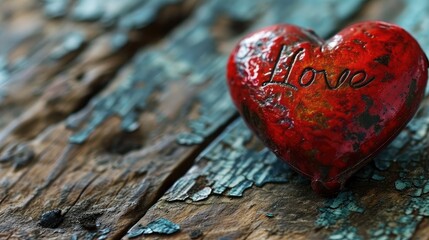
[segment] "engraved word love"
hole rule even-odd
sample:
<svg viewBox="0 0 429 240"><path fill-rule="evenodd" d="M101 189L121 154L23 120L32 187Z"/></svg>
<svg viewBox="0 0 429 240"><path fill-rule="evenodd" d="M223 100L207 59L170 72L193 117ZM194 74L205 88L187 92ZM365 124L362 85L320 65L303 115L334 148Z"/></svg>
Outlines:
<svg viewBox="0 0 429 240"><path fill-rule="evenodd" d="M374 79L374 77L369 77L367 73L364 70L352 71L346 68L340 73L336 79L329 79L328 76L327 71L324 69L319 70L312 67L306 67L303 69L296 82L290 79L291 73L296 70L295 63L299 61L299 57L303 54L305 50L301 48L294 53L291 58L283 57L287 48L284 44L276 60L276 63L269 80L262 83L262 86L272 85L272 84L285 86L298 91L298 86L303 87L309 87L314 83L318 76L321 76L324 80L328 89L335 90L347 83L350 88L356 89L364 87L371 83ZM285 67L286 73L282 73L280 67ZM276 76L276 74L280 74L284 74L284 76ZM282 79L282 81L275 81L275 79Z"/></svg>

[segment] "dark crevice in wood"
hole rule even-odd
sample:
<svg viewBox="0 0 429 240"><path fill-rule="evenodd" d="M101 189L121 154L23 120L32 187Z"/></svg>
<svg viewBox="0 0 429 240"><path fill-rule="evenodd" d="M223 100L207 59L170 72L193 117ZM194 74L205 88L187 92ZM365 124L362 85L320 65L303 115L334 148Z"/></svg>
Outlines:
<svg viewBox="0 0 429 240"><path fill-rule="evenodd" d="M121 132L114 136L105 140L105 144L104 142L103 145L105 152L109 154L120 155L124 155L131 151L141 149L145 144L146 138L144 134L140 131L136 130L138 131L130 132Z"/></svg>
<svg viewBox="0 0 429 240"><path fill-rule="evenodd" d="M72 209L77 203L85 191L99 176L100 175L97 175L93 177L82 189L77 197L72 204L63 214L63 216L67 216L65 215L72 210Z"/></svg>
<svg viewBox="0 0 429 240"><path fill-rule="evenodd" d="M173 185L176 181L185 175L194 164L196 159L213 141L215 139L221 134L223 133L225 129L235 121L239 116L237 112L221 126L211 135L205 138L205 140L194 149L191 154L184 159L165 179L162 183L160 187L152 201L147 205L150 207L139 212L139 214L134 217L133 221L130 221L123 229L118 231L116 235L112 236L113 239L119 239L123 238L132 227L144 216L151 206L158 202L161 198Z"/></svg>

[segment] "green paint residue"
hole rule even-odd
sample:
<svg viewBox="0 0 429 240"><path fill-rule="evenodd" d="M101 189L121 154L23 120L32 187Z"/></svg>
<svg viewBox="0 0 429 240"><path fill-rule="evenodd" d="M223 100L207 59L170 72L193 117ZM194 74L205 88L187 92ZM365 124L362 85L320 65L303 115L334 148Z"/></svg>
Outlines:
<svg viewBox="0 0 429 240"><path fill-rule="evenodd" d="M384 223L380 223L377 227L368 231L371 240L385 240L394 239L403 240L411 238L416 228L418 223L414 217L410 216L402 216L395 222Z"/></svg>
<svg viewBox="0 0 429 240"><path fill-rule="evenodd" d="M360 240L364 239L358 234L357 228L349 226L346 226L337 231L336 231L331 235L330 235L328 239L331 240Z"/></svg>
<svg viewBox="0 0 429 240"><path fill-rule="evenodd" d="M246 144L252 139L252 134L243 121L240 119L232 123L230 127L202 152L197 158L197 162L202 160L207 161L206 166L182 177L170 188L166 194L167 201L183 201L189 199L193 201L201 201L206 199L211 195L225 195L231 197L242 197L245 191L253 186L260 187L267 183L287 183L293 173L287 164L277 159L277 157L268 150L264 149L260 151L253 151L246 148ZM202 185L200 179L205 179Z"/></svg>
<svg viewBox="0 0 429 240"><path fill-rule="evenodd" d="M409 187L409 184L406 182L399 179L395 181L395 188L400 191L402 191Z"/></svg>
<svg viewBox="0 0 429 240"><path fill-rule="evenodd" d="M343 224L348 222L348 218L350 214L355 213L363 213L364 209L357 203L355 198L352 192L341 192L336 198L330 199L326 201L326 206L319 209L320 214L315 224L319 227L329 227L339 223Z"/></svg>
<svg viewBox="0 0 429 240"><path fill-rule="evenodd" d="M142 235L156 234L169 235L173 234L180 231L180 227L179 225L174 223L167 219L163 218L158 219L151 222L146 226L138 225L130 230L128 231L127 236L129 238L136 238Z"/></svg>

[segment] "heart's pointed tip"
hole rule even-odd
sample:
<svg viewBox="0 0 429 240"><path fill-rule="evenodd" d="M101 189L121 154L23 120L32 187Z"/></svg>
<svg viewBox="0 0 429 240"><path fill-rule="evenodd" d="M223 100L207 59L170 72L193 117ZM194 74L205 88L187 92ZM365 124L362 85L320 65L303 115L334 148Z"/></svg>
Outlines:
<svg viewBox="0 0 429 240"><path fill-rule="evenodd" d="M311 186L314 192L323 197L335 197L343 188L343 183L337 180L337 179L326 182L319 178L313 178L311 184Z"/></svg>

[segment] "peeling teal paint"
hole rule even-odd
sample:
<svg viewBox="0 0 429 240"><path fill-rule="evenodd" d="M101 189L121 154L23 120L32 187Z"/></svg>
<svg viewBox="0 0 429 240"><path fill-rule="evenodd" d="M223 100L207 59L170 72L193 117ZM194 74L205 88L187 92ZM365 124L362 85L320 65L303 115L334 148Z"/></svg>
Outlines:
<svg viewBox="0 0 429 240"><path fill-rule="evenodd" d="M377 181L381 181L385 179L385 177L381 175L380 175L376 172L372 175L371 179Z"/></svg>
<svg viewBox="0 0 429 240"><path fill-rule="evenodd" d="M406 130L401 133L387 148L376 157L374 164L370 164L363 169L357 174L358 178L363 180L368 179L376 180L381 184L385 184L386 179L391 179L394 175L396 178L392 184L385 186L401 193L405 201L405 205L398 205L384 210L395 212L395 219L384 219L372 228L365 231L371 239L411 239L422 219L429 216L429 174L427 174L428 165L426 163L427 159L427 155L423 154L425 149L429 149L428 132L429 120L429 109L426 108L421 110L418 116L410 122ZM347 224L340 224L340 230L335 231L330 235L330 239L339 239L346 236L343 232L342 228L359 228L354 223L349 220L350 213L349 204L354 206L356 199L350 198L346 198L341 194L333 200L327 200L327 206L321 209L319 218L316 222L316 226L332 227L340 222ZM399 172L392 172L392 166L399 168ZM426 132L423 134L420 132L422 128ZM359 199L364 196L354 195ZM417 137L413 136L416 134L420 135Z"/></svg>
<svg viewBox="0 0 429 240"><path fill-rule="evenodd" d="M85 234L83 239L88 240L95 240L93 239L101 240L108 239L109 235L109 234L111 231L111 229L109 228L105 228L95 231L90 231ZM71 236L71 240L75 240L80 239L77 233L75 233Z"/></svg>
<svg viewBox="0 0 429 240"><path fill-rule="evenodd" d="M137 121L140 114L148 110L148 99L155 92L166 86L169 82L185 79L191 85L209 84L197 97L197 101L201 104L200 111L200 118L188 122L190 132L177 135L177 143L185 145L190 145L202 143L204 139L225 125L236 113L229 99L224 78L224 67L226 56L218 52L215 40L210 31L219 13L226 4L216 1L207 1L207 3L199 8L199 12L208 12L204 14L197 13L192 17L195 20L181 27L181 31L174 32L169 36L167 41L162 48L150 50L145 49L134 58L132 65L132 70L127 79L114 91L106 95L97 96L90 104L93 109L85 109L73 115L68 118L68 128L81 129L70 138L70 142L80 144L87 140L90 135L105 121L110 117L117 116L122 120L122 130L130 132L136 130L139 126ZM232 15L234 10L230 9ZM208 11L213 9L217 11Z"/></svg>
<svg viewBox="0 0 429 240"><path fill-rule="evenodd" d="M86 109L71 116L67 120L67 126L72 129L81 129L69 138L70 143L80 144L87 140L91 133L104 122L108 118L114 116L118 116L122 118L121 129L126 132L131 132L136 130L139 126L138 119L139 113L145 110L149 107L148 102L149 97L158 89L162 87L165 80L172 79L171 72L166 70L166 63L160 60L168 57L156 52L147 52L138 56L134 62L133 72L125 82L113 92L106 96L101 96L94 99L90 104L92 107L92 111L87 113ZM149 62L153 65L151 71L142 70L141 66ZM140 88L141 84L145 88Z"/></svg>
<svg viewBox="0 0 429 240"><path fill-rule="evenodd" d="M368 231L370 239L374 240L387 239L385 240L392 239L410 239L415 231L419 221L422 219L418 217L417 219L411 216L403 216L397 219L399 220L396 222L379 223L379 224L375 229L371 229Z"/></svg>
<svg viewBox="0 0 429 240"><path fill-rule="evenodd" d="M127 236L129 238L135 238L140 236L143 235L155 234L170 235L180 231L180 227L179 225L174 223L167 219L163 218L158 219L151 222L146 226L143 226L139 225L135 227L128 231Z"/></svg>
<svg viewBox="0 0 429 240"><path fill-rule="evenodd" d="M45 0L44 3L44 11L45 15L51 18L57 18L65 16L66 12L67 14L67 9L69 2L69 0Z"/></svg>
<svg viewBox="0 0 429 240"><path fill-rule="evenodd" d="M83 47L86 42L85 36L83 33L79 32L72 32L64 37L58 46L54 47L49 57L53 60L59 60L63 58L67 55L78 50Z"/></svg>
<svg viewBox="0 0 429 240"><path fill-rule="evenodd" d="M330 235L328 239L331 240L363 240L363 236L362 238L358 233L356 228L355 227L347 226L348 227L344 227L336 231L331 235Z"/></svg>
<svg viewBox="0 0 429 240"><path fill-rule="evenodd" d="M77 21L96 21L105 26L115 26L119 28L126 29L140 28L151 22L160 9L168 4L172 4L182 2L179 0L150 0L146 1L134 0L125 0L121 1L111 0L78 0L72 4L71 11L67 11L70 1L68 0L44 0L44 7L45 15L51 18L56 18L67 17Z"/></svg>
<svg viewBox="0 0 429 240"><path fill-rule="evenodd" d="M402 191L408 188L409 186L409 184L408 183L403 181L399 179L395 181L395 188L400 191Z"/></svg>
<svg viewBox="0 0 429 240"><path fill-rule="evenodd" d="M392 143L375 158L374 165L368 165L356 175L362 179L368 179L379 180L380 184L385 184L385 188L390 188L401 193L405 201L405 205L398 205L386 210L395 212L396 219L384 219L372 228L366 231L369 235L371 239L383 240L384 239L411 239L422 219L429 216L429 174L427 174L429 169L427 149L429 149L429 109L427 103L412 121L408 125L406 130L402 131ZM411 3L405 4L400 15L396 20L397 23L412 33L418 40L427 53L429 49L429 26L421 23L428 21L427 12L429 9L429 2L422 0ZM395 178L392 185L386 185L390 181L386 181ZM349 223L348 227L357 227L353 223ZM392 169L399 168L399 172L392 172ZM347 221L348 216L344 215L343 221ZM429 93L429 85L426 91L426 97ZM347 211L342 208L340 212ZM378 174L375 169L379 170ZM412 14L413 18L409 17ZM335 233L330 237L335 236Z"/></svg>
<svg viewBox="0 0 429 240"><path fill-rule="evenodd" d="M346 191L348 192L341 192L337 197L327 200L325 206L319 209L320 214L316 222L316 227L329 227L339 223L344 224L348 223L347 220L350 214L355 213L364 213L364 208L360 207L355 197L352 192Z"/></svg>
<svg viewBox="0 0 429 240"><path fill-rule="evenodd" d="M251 140L252 135L241 120L237 120L203 152L197 158L197 163L201 161L207 161L206 166L202 169L191 169L185 176L181 178L170 188L166 194L167 201L182 201L189 199L196 201L204 200L213 194L234 197L241 197L245 191L253 186L261 187L267 183L285 183L289 181L292 171L286 164L276 158L272 153L265 149L259 152L249 150L244 146ZM198 179L205 178L202 185Z"/></svg>

